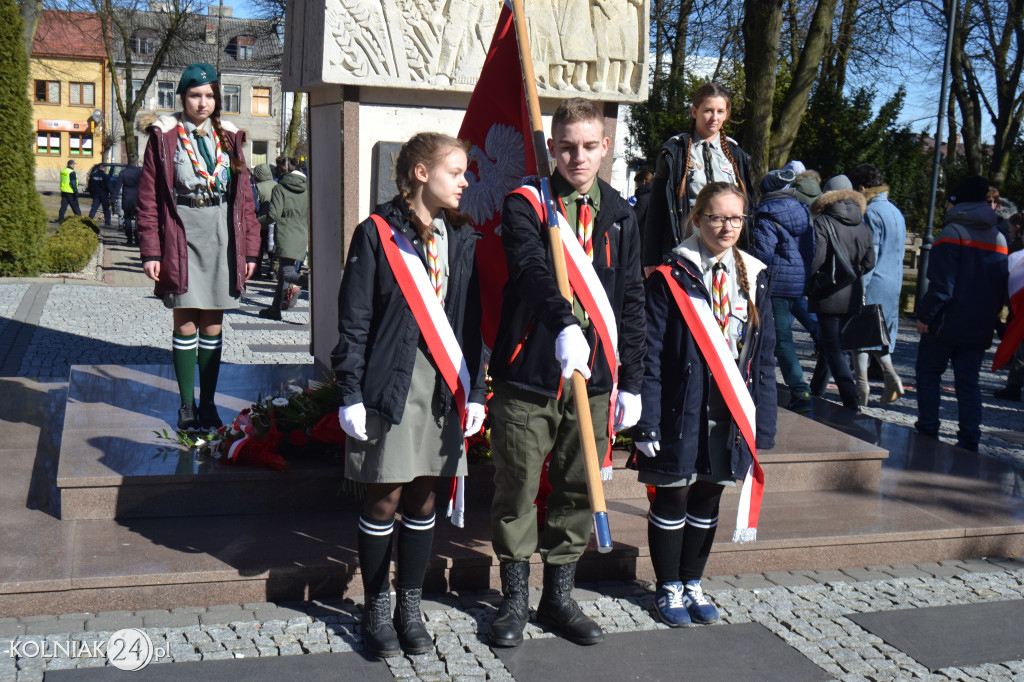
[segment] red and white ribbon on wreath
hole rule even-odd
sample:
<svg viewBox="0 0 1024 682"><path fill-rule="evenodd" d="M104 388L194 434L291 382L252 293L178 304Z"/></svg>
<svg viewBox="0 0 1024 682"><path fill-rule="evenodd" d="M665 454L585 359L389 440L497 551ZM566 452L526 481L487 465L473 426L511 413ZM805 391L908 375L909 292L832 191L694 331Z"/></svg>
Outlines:
<svg viewBox="0 0 1024 682"><path fill-rule="evenodd" d="M746 473L741 487L736 529L733 536L733 542L744 542L756 540L756 533L764 487L764 473L757 459L756 446L756 407L708 302L702 295L685 290L672 275L672 266L662 265L656 269L664 278L689 330L693 336L705 360L733 418L752 455L752 462Z"/></svg>
<svg viewBox="0 0 1024 682"><path fill-rule="evenodd" d="M468 367L463 353L441 303L436 294L420 256L408 238L377 214L371 214L372 218L377 227L385 255L403 295L413 314L420 331L444 381L455 398L460 424L465 424L466 404L471 384Z"/></svg>

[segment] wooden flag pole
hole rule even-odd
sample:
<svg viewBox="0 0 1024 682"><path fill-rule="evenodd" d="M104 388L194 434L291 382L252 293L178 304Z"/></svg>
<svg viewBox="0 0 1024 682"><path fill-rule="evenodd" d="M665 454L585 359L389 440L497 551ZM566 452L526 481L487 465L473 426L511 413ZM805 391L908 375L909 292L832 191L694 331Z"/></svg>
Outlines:
<svg viewBox="0 0 1024 682"><path fill-rule="evenodd" d="M556 212L550 189L550 166L525 17L523 0L512 0L518 44L533 135L533 142L538 174L541 180L541 192L548 218L549 241L555 275L560 293L571 302L573 297L570 288ZM573 373L571 383L585 468L589 499L593 517L598 552L605 553L611 551L612 545L601 476L601 464L598 457L585 378L578 371Z"/></svg>

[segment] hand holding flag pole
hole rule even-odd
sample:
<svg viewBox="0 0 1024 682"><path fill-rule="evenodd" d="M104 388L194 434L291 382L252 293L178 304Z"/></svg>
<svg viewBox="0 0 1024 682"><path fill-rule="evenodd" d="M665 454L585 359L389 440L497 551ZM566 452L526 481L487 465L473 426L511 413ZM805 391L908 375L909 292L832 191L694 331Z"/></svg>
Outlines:
<svg viewBox="0 0 1024 682"><path fill-rule="evenodd" d="M533 141L537 170L541 183L541 193L545 206L548 222L550 247L556 280L561 294L568 300L572 300L558 222L550 186L550 167L525 17L523 0L512 0L519 51L533 136ZM611 552L612 544L606 506L601 478L601 464L598 457L585 378L576 370L571 378L571 382L584 461L590 506L592 511L598 552L603 553Z"/></svg>

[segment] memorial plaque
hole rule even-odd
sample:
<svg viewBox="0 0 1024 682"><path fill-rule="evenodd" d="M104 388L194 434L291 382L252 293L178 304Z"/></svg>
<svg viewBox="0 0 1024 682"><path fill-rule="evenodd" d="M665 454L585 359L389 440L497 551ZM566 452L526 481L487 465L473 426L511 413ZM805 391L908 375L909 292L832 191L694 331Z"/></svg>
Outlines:
<svg viewBox="0 0 1024 682"><path fill-rule="evenodd" d="M373 149L372 189L371 202L373 206L389 201L398 193L394 170L398 155L402 146L403 142L377 142Z"/></svg>

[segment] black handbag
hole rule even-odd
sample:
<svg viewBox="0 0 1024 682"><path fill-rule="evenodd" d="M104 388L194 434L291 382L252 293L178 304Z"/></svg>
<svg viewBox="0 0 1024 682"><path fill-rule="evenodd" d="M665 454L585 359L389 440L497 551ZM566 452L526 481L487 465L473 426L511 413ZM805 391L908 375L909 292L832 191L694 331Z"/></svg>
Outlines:
<svg viewBox="0 0 1024 682"><path fill-rule="evenodd" d="M826 219L825 226L827 233L827 252L824 262L811 277L808 284L807 295L812 298L820 300L828 297L856 281L858 277L842 245L839 240L831 221Z"/></svg>
<svg viewBox="0 0 1024 682"><path fill-rule="evenodd" d="M881 346L888 349L891 340L887 324L880 304L866 304L861 307L860 311L851 317L842 328L840 342L842 351L855 351L861 349Z"/></svg>

